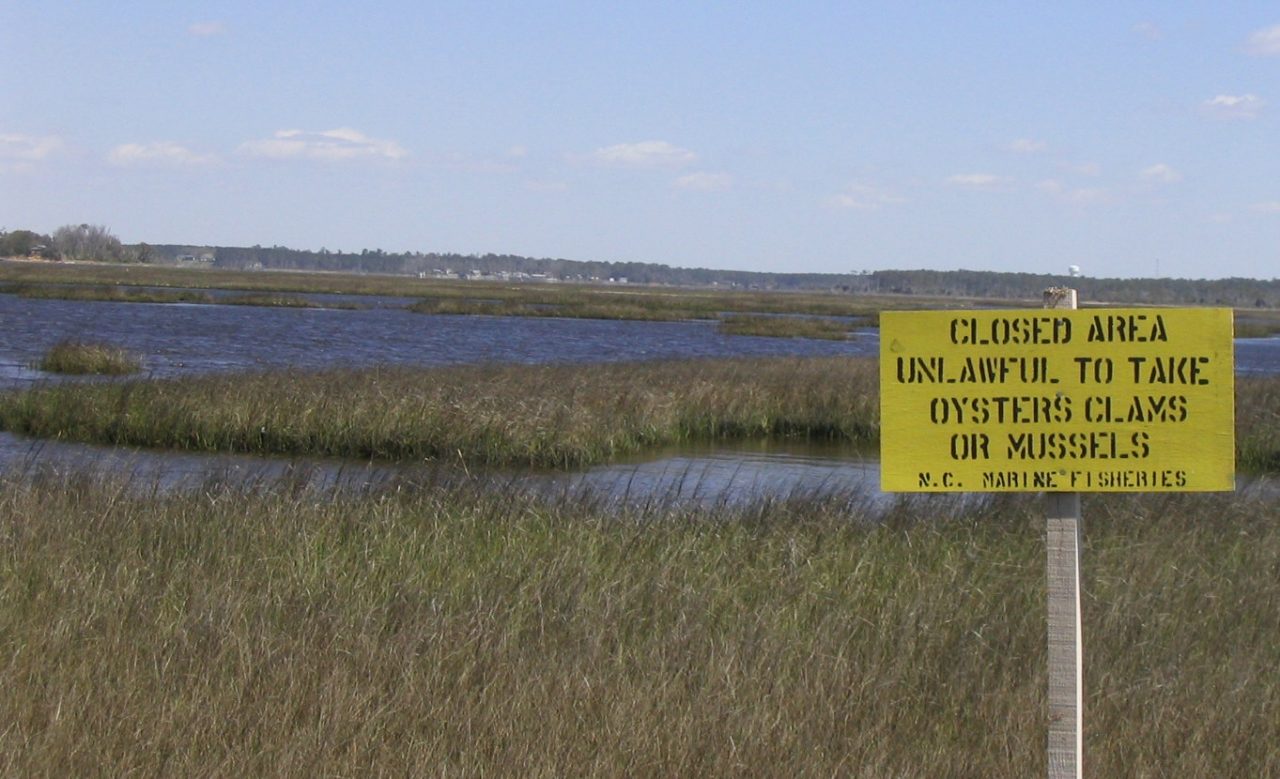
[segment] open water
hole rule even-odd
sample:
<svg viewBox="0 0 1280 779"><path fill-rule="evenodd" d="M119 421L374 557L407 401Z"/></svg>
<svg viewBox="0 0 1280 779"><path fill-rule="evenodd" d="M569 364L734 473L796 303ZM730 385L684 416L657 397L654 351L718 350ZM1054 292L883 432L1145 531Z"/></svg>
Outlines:
<svg viewBox="0 0 1280 779"><path fill-rule="evenodd" d="M31 368L51 345L66 339L105 341L142 355L146 374L157 377L294 367L302 370L387 364L425 366L484 362L571 363L707 357L877 355L878 334L870 329L845 342L721 335L710 322L656 322L423 315L402 310L407 301L389 298L323 298L354 301L369 307L357 310L39 300L0 295L0 391L67 379ZM499 478L536 489L585 489L629 500L669 499L713 503L764 495L859 493L880 500L878 462L862 453L835 448L772 448L663 452L635 462L618 463L569 474L498 474ZM67 470L91 467L129 474L141 483L180 487L227 480L264 482L285 477L322 487L374 485L394 479L430 480L449 468L438 464L381 464L164 453L36 441L0 433L0 471L42 469ZM1280 373L1280 338L1236 341L1237 373Z"/></svg>

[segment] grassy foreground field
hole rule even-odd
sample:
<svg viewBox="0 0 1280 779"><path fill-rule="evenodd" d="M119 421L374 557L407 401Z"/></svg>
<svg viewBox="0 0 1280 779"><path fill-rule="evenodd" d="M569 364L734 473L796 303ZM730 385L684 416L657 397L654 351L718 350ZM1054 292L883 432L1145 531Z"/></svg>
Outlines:
<svg viewBox="0 0 1280 779"><path fill-rule="evenodd" d="M1046 728L1043 512L1034 498L963 507L941 499L900 504L885 521L869 523L856 500L772 502L714 510L605 511L586 497L553 502L453 488L358 496L210 489L195 495L160 495L90 478L31 478L0 482L0 775L260 776L271 775L1028 777L1044 774ZM1084 615L1088 771L1094 776L1280 776L1280 528L1268 504L1227 497L1111 497L1085 500Z"/></svg>

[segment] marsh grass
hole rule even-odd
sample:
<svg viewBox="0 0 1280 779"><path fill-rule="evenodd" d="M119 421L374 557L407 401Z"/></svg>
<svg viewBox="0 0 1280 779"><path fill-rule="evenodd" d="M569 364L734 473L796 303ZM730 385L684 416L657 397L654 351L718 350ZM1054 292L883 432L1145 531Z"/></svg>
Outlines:
<svg viewBox="0 0 1280 779"><path fill-rule="evenodd" d="M104 343L70 340L57 343L49 349L35 367L45 372L66 374L123 375L138 373L141 369L141 359L135 354L125 349Z"/></svg>
<svg viewBox="0 0 1280 779"><path fill-rule="evenodd" d="M1260 316L1256 313L1244 314L1238 313L1235 320L1235 330L1234 334L1236 338L1267 338L1280 335L1280 318L1273 316Z"/></svg>
<svg viewBox="0 0 1280 779"><path fill-rule="evenodd" d="M496 314L654 320L713 319L724 313L806 314L816 316L868 317L873 322L879 310L890 308L967 308L993 301L947 297L888 295L856 295L834 292L707 289L555 283L510 283L318 272L242 271L208 268L181 268L135 265L28 263L0 261L0 281L15 286L71 285L172 287L187 289L217 289L275 293L327 293L421 298L415 309L423 313ZM1039 305L1038 301L1004 301L1000 306Z"/></svg>
<svg viewBox="0 0 1280 779"><path fill-rule="evenodd" d="M31 435L85 441L183 449L410 460L441 459L478 465L575 466L602 462L647 448L692 441L791 438L867 443L874 440L876 424L875 365L870 359L806 358L548 366L470 366L428 369L390 368L303 373L287 372L128 382L108 385L63 385L0 395L0 428Z"/></svg>
<svg viewBox="0 0 1280 779"><path fill-rule="evenodd" d="M1236 422L1237 466L1247 471L1276 473L1280 471L1280 376L1250 376L1236 378Z"/></svg>
<svg viewBox="0 0 1280 779"><path fill-rule="evenodd" d="M805 439L868 445L878 442L878 390L874 360L854 358L773 358L561 366L470 366L426 369L388 368L307 373L288 372L48 387L0 395L0 428L28 435L93 442L196 450L408 460L443 459L467 464L572 467L600 463L655 447L734 440ZM1237 468L1252 473L1280 472L1280 377L1244 376L1236 380Z"/></svg>
<svg viewBox="0 0 1280 779"><path fill-rule="evenodd" d="M8 480L0 486L0 750L0 775L900 776L1019 777L1043 775L1046 731L1043 513L1034 498L1003 498L961 506L942 500L907 500L875 523L843 501L763 501L734 508L602 512L589 499L546 501L461 488L357 495L221 490L169 496L85 477ZM1226 497L1107 498L1085 501L1086 758L1094 775L1256 777L1280 773L1280 529L1266 505Z"/></svg>
<svg viewBox="0 0 1280 779"><path fill-rule="evenodd" d="M744 315L730 315L723 318L718 325L719 332L729 335L757 336L835 340L847 340L853 330L857 325L848 320L811 317Z"/></svg>
<svg viewBox="0 0 1280 779"><path fill-rule="evenodd" d="M215 295L207 291L145 288L121 286L37 285L22 284L0 287L0 293L14 294L23 298L135 303L170 304L178 303L207 305L211 304L301 308L317 308L323 305L295 294L264 292L227 295ZM325 308L359 309L359 304L349 302L323 304Z"/></svg>
<svg viewBox="0 0 1280 779"><path fill-rule="evenodd" d="M205 304L216 302L211 294L196 290L145 289L117 286L41 285L21 284L4 287L0 291L25 298L40 299L141 303L182 303Z"/></svg>
<svg viewBox="0 0 1280 779"><path fill-rule="evenodd" d="M818 293L706 290L644 287L624 289L574 285L504 285L467 282L460 286L440 283L422 292L423 298L408 307L412 312L428 314L466 314L635 320L646 321L723 320L746 315L805 315L813 317L858 317L873 325L883 307L918 307L923 301ZM944 306L955 307L954 300Z"/></svg>

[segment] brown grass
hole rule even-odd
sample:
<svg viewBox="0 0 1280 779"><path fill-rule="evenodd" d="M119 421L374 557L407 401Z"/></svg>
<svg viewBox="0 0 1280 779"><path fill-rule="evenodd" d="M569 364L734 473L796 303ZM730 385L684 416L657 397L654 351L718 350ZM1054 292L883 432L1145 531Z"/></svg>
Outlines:
<svg viewBox="0 0 1280 779"><path fill-rule="evenodd" d="M0 773L6 775L917 776L1018 778L1045 774L1044 515L1033 498L1002 499L964 509L947 500L911 501L879 523L864 521L860 504L835 501L770 502L715 510L602 511L589 499L557 503L463 490L353 496L217 490L169 497L90 479L3 483L0 502ZM1218 497L1110 498L1085 501L1086 762L1092 775L1255 777L1280 773L1280 530L1266 504Z"/></svg>

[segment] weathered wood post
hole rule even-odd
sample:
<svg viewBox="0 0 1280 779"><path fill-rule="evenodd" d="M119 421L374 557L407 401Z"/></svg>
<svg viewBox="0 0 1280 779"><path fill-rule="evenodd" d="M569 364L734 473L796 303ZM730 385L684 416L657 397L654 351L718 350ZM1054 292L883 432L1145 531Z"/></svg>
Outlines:
<svg viewBox="0 0 1280 779"><path fill-rule="evenodd" d="M1048 605L1048 779L1079 779L1083 774L1083 654L1081 628L1079 560L1080 556L1081 508L1080 494L1076 492L1048 492L1046 496L1047 530L1046 534ZM1052 288L1044 292L1044 308L1077 309L1077 290L1066 288Z"/></svg>

